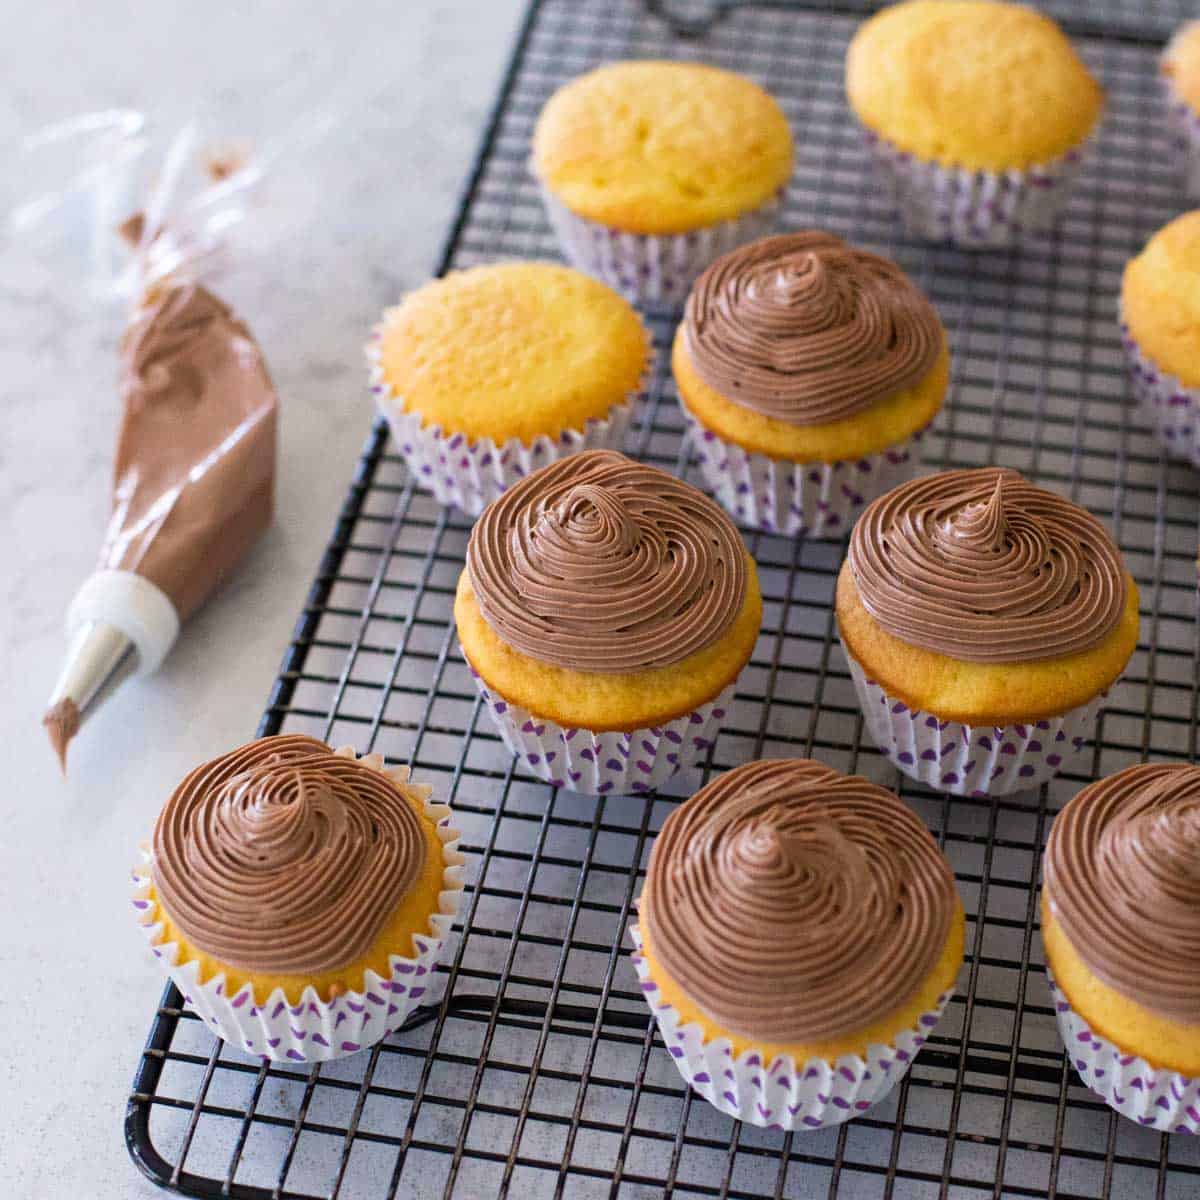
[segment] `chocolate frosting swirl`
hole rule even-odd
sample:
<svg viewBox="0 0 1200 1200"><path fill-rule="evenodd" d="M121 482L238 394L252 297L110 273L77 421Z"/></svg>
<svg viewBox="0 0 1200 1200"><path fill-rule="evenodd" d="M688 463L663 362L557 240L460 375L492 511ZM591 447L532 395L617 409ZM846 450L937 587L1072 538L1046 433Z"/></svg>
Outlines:
<svg viewBox="0 0 1200 1200"><path fill-rule="evenodd" d="M1200 766L1183 763L1133 766L1087 786L1070 801L1054 821L1044 859L1044 893L1051 914L1087 967L1099 978L1130 999L1172 1020L1200 1025Z"/></svg>
<svg viewBox="0 0 1200 1200"><path fill-rule="evenodd" d="M828 423L849 417L918 382L933 368L944 346L944 333L934 308L893 262L850 246L828 233L805 231L765 238L733 250L713 263L698 279L687 301L683 325L686 350L699 377L723 396L753 411L799 426Z"/></svg>
<svg viewBox="0 0 1200 1200"><path fill-rule="evenodd" d="M1009 468L944 471L904 483L873 502L854 525L847 561L865 609L887 632L905 642L961 660L982 663L1028 662L1081 652L1099 644L1120 621L1126 605L1127 581L1119 550L1101 523L1085 510L1057 494L1038 488Z"/></svg>
<svg viewBox="0 0 1200 1200"><path fill-rule="evenodd" d="M261 738L196 768L177 787L159 816L153 836L152 877L157 896L169 917L193 945L224 963L250 971L277 974L321 974L365 957L379 931L424 869L428 848L418 811L386 773L301 734Z"/></svg>
<svg viewBox="0 0 1200 1200"><path fill-rule="evenodd" d="M465 560L484 620L506 644L537 660L576 670L609 673L640 671L678 662L718 640L733 623L744 603L748 571L744 546L733 523L711 499L673 476L613 451L591 451L566 457L531 474L486 508L472 531Z"/></svg>
<svg viewBox="0 0 1200 1200"><path fill-rule="evenodd" d="M922 822L896 795L862 778L846 776L813 760L754 761L717 778L669 815L655 842L647 873L642 914L655 960L705 1013L727 1030L774 1044L812 1043L851 1034L896 1011L916 993L941 956L958 902L952 871Z"/></svg>

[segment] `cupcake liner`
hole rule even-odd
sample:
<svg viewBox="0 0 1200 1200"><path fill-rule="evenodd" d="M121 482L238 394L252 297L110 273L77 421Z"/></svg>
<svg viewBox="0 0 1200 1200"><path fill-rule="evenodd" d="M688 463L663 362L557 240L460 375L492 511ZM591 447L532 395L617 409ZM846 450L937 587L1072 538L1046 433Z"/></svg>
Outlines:
<svg viewBox="0 0 1200 1200"><path fill-rule="evenodd" d="M876 453L852 461L798 463L747 450L704 427L681 402L702 475L718 501L741 526L789 536L803 533L812 538L839 538L846 533L864 507L880 495L913 476L920 462L920 448L927 429L918 430L908 439Z"/></svg>
<svg viewBox="0 0 1200 1200"><path fill-rule="evenodd" d="M554 786L589 795L646 792L659 787L679 771L698 761L714 742L734 695L736 680L725 687L715 699L682 716L661 725L633 731L597 731L565 727L533 713L491 691L479 674L471 667L472 676L506 746L533 774Z"/></svg>
<svg viewBox="0 0 1200 1200"><path fill-rule="evenodd" d="M877 1104L899 1083L944 1011L954 991L939 995L936 1008L921 1015L913 1028L899 1032L889 1044L870 1044L866 1057L843 1055L832 1064L818 1057L798 1064L788 1055L769 1060L753 1047L734 1057L729 1038L707 1039L698 1023L682 1024L679 1011L661 1000L643 954L641 932L635 922L630 929L636 952L632 956L641 988L666 1047L685 1082L722 1113L757 1126L786 1131L813 1130L841 1124Z"/></svg>
<svg viewBox="0 0 1200 1200"><path fill-rule="evenodd" d="M910 708L906 703L889 695L871 678L843 645L853 681L871 738L892 764L911 778L945 793L976 796L1004 795L1037 787L1055 776L1069 757L1081 751L1087 742L1106 692L1058 717L1002 726L972 725L941 719L930 713Z"/></svg>
<svg viewBox="0 0 1200 1200"><path fill-rule="evenodd" d="M1153 1067L1141 1058L1124 1052L1118 1046L1090 1028L1088 1022L1072 1008L1048 967L1046 973L1059 1029L1068 1057L1083 1083L1119 1114L1139 1124L1167 1132L1200 1133L1200 1078L1188 1078L1177 1072Z"/></svg>
<svg viewBox="0 0 1200 1200"><path fill-rule="evenodd" d="M631 303L682 307L696 278L716 259L736 247L764 236L775 228L782 205L783 190L759 208L726 221L679 234L651 235L630 233L584 218L571 211L539 180L546 211L566 260L574 267L602 281L625 296Z"/></svg>
<svg viewBox="0 0 1200 1200"><path fill-rule="evenodd" d="M1050 227L1064 205L1094 141L1094 135L1057 159L1027 169L998 172L946 167L913 156L871 130L863 130L874 161L910 231L919 237L969 248L1005 247L1012 244L1027 232L1040 232Z"/></svg>
<svg viewBox="0 0 1200 1200"><path fill-rule="evenodd" d="M1200 198L1200 116L1176 90L1170 77L1162 73L1160 77L1167 120L1173 146L1178 156L1186 193L1190 198Z"/></svg>
<svg viewBox="0 0 1200 1200"><path fill-rule="evenodd" d="M150 899L150 848L142 846L142 863L132 871L133 904L149 944L189 1006L219 1038L247 1052L275 1061L310 1062L340 1058L378 1042L399 1028L424 997L457 914L464 884L464 858L458 850L459 832L450 827L451 809L424 797L425 814L436 822L445 860L443 888L438 897L438 910L430 915L430 934L413 934L413 955L390 954L387 978L369 969L364 972L362 988L323 1001L312 986L305 988L296 1006L291 1004L282 988L276 988L258 1005L249 982L232 994L226 992L224 972L202 981L199 964L193 959L181 962L178 942L162 942L164 924L156 919L157 903ZM381 756L372 755L361 760L383 769ZM408 779L406 767L389 772L400 781ZM338 752L353 757L352 748Z"/></svg>
<svg viewBox="0 0 1200 1200"><path fill-rule="evenodd" d="M1122 318L1121 323L1122 343L1126 353L1134 395L1154 424L1162 445L1170 455L1190 462L1200 469L1200 389L1189 388L1176 377L1160 369L1143 353Z"/></svg>
<svg viewBox="0 0 1200 1200"><path fill-rule="evenodd" d="M554 439L543 434L528 445L514 437L499 445L491 438L470 439L464 434L443 431L440 426L426 425L419 413L405 411L402 397L386 382L380 359L382 322L373 329L366 348L371 388L380 412L388 422L395 443L419 485L431 491L441 504L458 507L474 517L508 488L533 471L568 455L595 449L622 449L642 393L646 373L624 403L615 404L603 418L589 419L582 430L566 429ZM653 355L647 353L647 372Z"/></svg>

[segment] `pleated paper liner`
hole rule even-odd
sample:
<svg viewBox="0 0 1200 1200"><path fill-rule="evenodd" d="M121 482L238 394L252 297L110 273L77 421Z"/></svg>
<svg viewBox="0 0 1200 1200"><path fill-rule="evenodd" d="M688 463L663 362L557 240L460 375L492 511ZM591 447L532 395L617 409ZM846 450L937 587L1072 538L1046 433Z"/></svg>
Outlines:
<svg viewBox="0 0 1200 1200"><path fill-rule="evenodd" d="M889 1044L870 1044L866 1057L845 1054L832 1063L816 1058L797 1064L790 1056L771 1059L751 1047L735 1057L727 1038L707 1039L699 1023L683 1024L679 1012L662 1000L642 953L642 937L636 922L630 929L635 951L632 957L642 991L668 1051L685 1082L722 1113L760 1127L799 1132L837 1126L866 1111L886 1097L910 1069L913 1060L940 1019L953 993L942 993L935 1009L920 1016L912 1029L899 1032Z"/></svg>
<svg viewBox="0 0 1200 1200"><path fill-rule="evenodd" d="M1122 343L1127 357L1133 393L1154 426L1161 444L1170 456L1189 462L1200 470L1200 389L1188 387L1177 378L1156 366L1141 350L1123 319L1121 323Z"/></svg>

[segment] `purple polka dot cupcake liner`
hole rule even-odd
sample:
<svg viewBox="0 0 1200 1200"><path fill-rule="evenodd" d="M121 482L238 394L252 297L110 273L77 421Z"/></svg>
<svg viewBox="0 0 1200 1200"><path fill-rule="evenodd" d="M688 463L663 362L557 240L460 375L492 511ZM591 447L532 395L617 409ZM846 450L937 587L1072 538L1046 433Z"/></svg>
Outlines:
<svg viewBox="0 0 1200 1200"><path fill-rule="evenodd" d="M302 1063L337 1059L373 1045L397 1030L417 1006L428 1000L434 974L459 908L464 882L465 859L458 849L459 832L450 827L451 809L424 796L425 814L436 823L444 857L443 889L438 895L438 910L430 915L428 934L413 934L411 955L391 954L386 978L369 969L364 973L362 987L324 1001L310 985L293 1005L281 987L259 1002L248 983L231 993L223 972L203 981L197 960L181 960L179 943L165 941L157 903L150 896L149 846L142 847L142 863L132 871L132 902L148 944L190 1007L217 1037L248 1054L275 1061ZM361 760L384 769L380 755L370 755ZM407 780L407 768L392 772L399 781Z"/></svg>
<svg viewBox="0 0 1200 1200"><path fill-rule="evenodd" d="M750 1047L735 1057L728 1038L707 1039L699 1023L683 1024L679 1012L661 998L642 953L642 937L636 923L630 927L635 950L632 958L642 991L667 1050L686 1083L723 1114L760 1127L797 1133L839 1125L865 1112L886 1097L907 1073L916 1055L938 1023L953 993L949 991L939 996L936 1008L919 1016L914 1028L900 1031L889 1044L870 1044L866 1057L845 1054L832 1063L819 1058L797 1063L789 1056L772 1058Z"/></svg>
<svg viewBox="0 0 1200 1200"><path fill-rule="evenodd" d="M385 381L380 360L380 347L385 320L373 329L366 348L371 390L380 412L388 422L393 440L418 485L432 492L440 504L456 507L474 517L508 488L533 471L572 454L595 449L622 449L644 392L645 374L624 402L613 406L604 418L588 420L582 430L568 429L555 437L541 436L528 445L514 437L500 445L488 438L469 439L465 434L445 432L438 426L427 426L420 414L405 411L402 397ZM650 336L647 332L647 364L652 360Z"/></svg>
<svg viewBox="0 0 1200 1200"><path fill-rule="evenodd" d="M623 232L575 214L545 187L540 188L547 213L565 259L570 265L604 282L633 303L677 308L683 305L696 278L717 258L740 245L774 232L782 206L782 191L761 207L733 219L680 234L650 235Z"/></svg>
<svg viewBox="0 0 1200 1200"><path fill-rule="evenodd" d="M1172 144L1181 172L1186 195L1194 199L1200 198L1200 114L1177 92L1170 77L1164 73L1160 75L1164 105ZM1182 26L1175 36L1179 37L1191 24ZM1172 48L1170 42L1163 57L1169 56Z"/></svg>
<svg viewBox="0 0 1200 1200"><path fill-rule="evenodd" d="M1002 248L1016 243L1023 234L1044 232L1051 227L1064 205L1094 143L1094 135L1055 160L1026 169L997 172L948 167L917 158L870 130L863 130L877 173L884 183L911 234L931 241L946 242L965 248Z"/></svg>
<svg viewBox="0 0 1200 1200"><path fill-rule="evenodd" d="M715 699L680 717L660 725L634 731L599 731L565 727L508 701L490 689L472 667L471 672L480 695L507 747L533 775L556 787L591 795L640 793L656 789L679 772L699 761L714 743L734 696L736 680L723 689Z"/></svg>
<svg viewBox="0 0 1200 1200"><path fill-rule="evenodd" d="M1158 368L1141 350L1123 319L1121 323L1122 343L1126 354L1134 397L1154 426L1160 442L1170 456L1189 462L1200 470L1200 389L1189 388L1176 377Z"/></svg>
<svg viewBox="0 0 1200 1200"><path fill-rule="evenodd" d="M922 428L905 441L863 458L826 463L799 463L749 451L706 428L682 405L697 462L707 486L740 526L791 537L803 533L810 538L841 539L869 502L913 476L919 466L921 445L926 431Z"/></svg>
<svg viewBox="0 0 1200 1200"><path fill-rule="evenodd" d="M1105 693L1061 716L1002 726L964 724L911 708L870 679L860 664L846 651L851 675L871 738L892 764L911 778L950 795L978 796L1005 795L1037 787L1055 776L1068 760L1082 751L1092 734Z"/></svg>
<svg viewBox="0 0 1200 1200"><path fill-rule="evenodd" d="M1138 1124L1165 1132L1200 1133L1200 1078L1188 1078L1175 1071L1153 1067L1142 1058L1129 1054L1100 1034L1073 1008L1047 968L1047 979L1059 1029L1068 1058L1083 1083L1119 1114Z"/></svg>

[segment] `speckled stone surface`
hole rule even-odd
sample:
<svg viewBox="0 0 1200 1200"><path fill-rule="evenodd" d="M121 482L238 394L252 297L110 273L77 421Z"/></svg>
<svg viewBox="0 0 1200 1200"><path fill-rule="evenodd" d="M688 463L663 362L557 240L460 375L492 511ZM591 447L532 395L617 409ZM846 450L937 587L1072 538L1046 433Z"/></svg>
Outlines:
<svg viewBox="0 0 1200 1200"><path fill-rule="evenodd" d="M0 57L0 141L86 109L134 105L168 128L204 96L228 118L230 135L261 113L262 99L305 78L339 81L351 102L351 119L312 153L310 182L277 199L287 234L221 289L246 317L264 347L282 399L279 520L245 571L194 620L158 677L126 687L77 741L64 783L37 721L59 664L64 608L93 563L106 517L109 465L117 413L114 349L121 309L99 304L64 273L65 255L35 256L0 244L0 493L3 602L0 606L0 721L6 752L0 840L0 964L6 1044L0 1058L0 1194L34 1200L160 1196L134 1171L121 1140L125 1097L162 980L128 913L128 870L167 790L186 770L251 736L372 416L361 346L380 309L430 273L507 54L520 9L518 0L445 0L426 6L364 2L348 8L281 0L238 6L58 0L45 6L7 3Z"/></svg>

